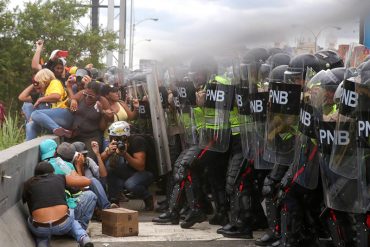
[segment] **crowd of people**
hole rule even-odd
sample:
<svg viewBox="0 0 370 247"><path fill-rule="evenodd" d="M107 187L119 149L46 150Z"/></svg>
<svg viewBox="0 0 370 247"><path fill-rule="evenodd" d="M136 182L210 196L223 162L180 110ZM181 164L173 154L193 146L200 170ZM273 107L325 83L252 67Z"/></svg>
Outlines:
<svg viewBox="0 0 370 247"><path fill-rule="evenodd" d="M63 142L58 145L56 141L49 139L42 141L40 145L40 153L41 161L36 167L34 176L24 184L23 201L28 204L30 215L28 226L36 238L37 246L49 246L51 235L71 235L79 242L80 246L94 246L86 232L89 221L94 217L100 221L102 209L119 207L119 203L126 199L124 191L133 197L144 200L145 206L144 210L154 210L153 197L148 188L154 179L152 173L146 170L147 163L152 162L154 146L143 136L133 134L127 121L136 120L138 113L138 100L134 98L129 100L130 106L121 97L120 85L114 81L97 77L97 70L90 65L84 68L66 67L66 61L65 52L56 50L51 55L49 60L44 64L39 63L44 41L38 40L35 54L32 61L32 68L36 71L30 84L20 93L19 100L23 102L22 110L26 121L26 141L31 140L44 134L54 134L60 137Z"/></svg>
<svg viewBox="0 0 370 247"><path fill-rule="evenodd" d="M157 224L177 224L187 229L208 219L209 224L221 226L216 232L227 238L253 239L253 231L259 229L266 230L265 234L254 242L260 246L321 246L323 237L333 246L367 246L370 218L367 212L370 200L367 164L368 150L368 109L370 60L358 61L349 56L345 67L342 58L334 51L322 50L314 54L291 55L278 48L256 48L247 51L240 58L220 62L207 55L194 58L188 66L169 67L157 79L166 121L172 170L169 174L160 174L166 183L166 199L158 203L159 215L151 220ZM48 242L51 235L71 234L83 246L93 246L85 231L90 219L102 209L118 207L120 202L127 199L123 193L124 189L145 202L145 210L154 210L153 198L148 188L158 176L151 169L156 162L154 145L143 134L133 134L139 116L139 109L152 95L147 94L141 100L121 93L121 86L96 77L96 71L90 66L86 68L66 67L66 59L57 51L52 53L49 61L43 67L39 63L43 42L38 40L32 66L36 71L31 84L19 95L26 120L26 139L30 140L44 133L53 133L65 140L60 145L49 139L40 144L41 162L37 165L34 176L25 184L24 199L28 204L31 214L28 224L40 243ZM44 184L54 185L55 190L45 190Z"/></svg>

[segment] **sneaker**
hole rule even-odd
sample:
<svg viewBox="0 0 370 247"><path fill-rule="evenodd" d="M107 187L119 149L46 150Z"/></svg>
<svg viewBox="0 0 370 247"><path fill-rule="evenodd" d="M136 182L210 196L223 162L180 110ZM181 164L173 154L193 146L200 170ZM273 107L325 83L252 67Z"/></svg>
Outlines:
<svg viewBox="0 0 370 247"><path fill-rule="evenodd" d="M193 211L192 209L186 217L184 221L180 224L181 228L187 229L188 228L192 227L194 224L203 222L203 221L207 220L207 216L205 215L201 209L194 209Z"/></svg>
<svg viewBox="0 0 370 247"><path fill-rule="evenodd" d="M60 137L64 137L71 138L72 136L72 131L65 129L61 127L60 127L55 129L54 128L53 133L56 135Z"/></svg>
<svg viewBox="0 0 370 247"><path fill-rule="evenodd" d="M153 211L154 209L154 205L153 196L151 196L145 199L144 200L145 206L144 211Z"/></svg>
<svg viewBox="0 0 370 247"><path fill-rule="evenodd" d="M91 241L90 237L86 235L79 241L79 247L94 247L94 245Z"/></svg>

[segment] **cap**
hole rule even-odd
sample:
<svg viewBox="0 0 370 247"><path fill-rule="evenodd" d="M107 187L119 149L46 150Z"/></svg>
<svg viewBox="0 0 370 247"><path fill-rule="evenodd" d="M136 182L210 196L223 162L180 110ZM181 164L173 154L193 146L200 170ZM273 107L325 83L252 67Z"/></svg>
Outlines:
<svg viewBox="0 0 370 247"><path fill-rule="evenodd" d="M76 152L76 150L75 146L69 143L65 142L63 142L58 146L57 151L56 149L58 155L64 160L69 162L72 161Z"/></svg>
<svg viewBox="0 0 370 247"><path fill-rule="evenodd" d="M88 150L86 150L86 146L85 143L77 141L78 142L73 142L72 144L75 148L77 152L85 154L86 153L88 153Z"/></svg>
<svg viewBox="0 0 370 247"><path fill-rule="evenodd" d="M54 157L55 152L57 148L57 144L54 140L50 139L46 139L40 143L40 150L41 160L44 160L48 158Z"/></svg>
<svg viewBox="0 0 370 247"><path fill-rule="evenodd" d="M55 55L61 50L56 50L52 51L52 52L49 58L50 60L54 58L53 57L57 56Z"/></svg>
<svg viewBox="0 0 370 247"><path fill-rule="evenodd" d="M82 77L86 75L91 76L91 74L89 70L85 69L81 68L83 69L77 69L75 75L76 73L76 77Z"/></svg>

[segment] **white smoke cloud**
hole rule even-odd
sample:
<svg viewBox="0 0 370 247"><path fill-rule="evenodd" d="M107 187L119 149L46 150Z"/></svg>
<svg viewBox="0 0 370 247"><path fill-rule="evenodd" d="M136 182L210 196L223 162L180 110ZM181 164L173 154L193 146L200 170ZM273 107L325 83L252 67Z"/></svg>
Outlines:
<svg viewBox="0 0 370 247"><path fill-rule="evenodd" d="M259 1L238 1L233 5L231 0L210 1L192 0L183 1L177 0L141 0L136 3L135 7L153 15L162 14L165 18L161 18L158 27L153 23L149 28L144 25L140 26L140 33L135 37L144 39L144 35L153 39L153 43L137 48L135 53L137 57L145 56L159 59L174 56L188 57L196 53L207 51L216 55L225 51L247 46L251 47L271 45L275 41L288 40L293 38L299 33L306 32L316 34L330 26L344 26L349 22L354 22L363 13L369 13L370 1L350 0L303 0ZM158 31L169 22L179 23L179 25L168 28L163 31Z"/></svg>

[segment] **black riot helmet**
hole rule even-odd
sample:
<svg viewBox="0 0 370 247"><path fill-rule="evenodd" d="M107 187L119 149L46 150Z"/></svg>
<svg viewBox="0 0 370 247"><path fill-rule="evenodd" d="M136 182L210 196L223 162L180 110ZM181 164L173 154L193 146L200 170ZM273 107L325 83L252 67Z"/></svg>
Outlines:
<svg viewBox="0 0 370 247"><path fill-rule="evenodd" d="M283 53L283 50L279 48L275 47L271 48L270 48L266 51L268 51L269 56L272 56L278 53Z"/></svg>
<svg viewBox="0 0 370 247"><path fill-rule="evenodd" d="M269 56L269 55L266 49L262 48L256 48L249 50L244 57L242 62L245 64L249 64L255 62L264 63L262 62L266 61Z"/></svg>
<svg viewBox="0 0 370 247"><path fill-rule="evenodd" d="M314 55L307 53L303 54L297 55L296 56L292 58L289 64L289 66L284 75L284 80L286 83L303 84L306 77L306 73L308 69L309 68L313 70L315 72L319 72L321 69L320 62Z"/></svg>
<svg viewBox="0 0 370 247"><path fill-rule="evenodd" d="M335 83L339 85L339 83L341 83L344 79L345 74L346 72L346 68L344 67L336 67L338 68L331 69L331 71L335 76L336 78Z"/></svg>
<svg viewBox="0 0 370 247"><path fill-rule="evenodd" d="M314 54L317 59L319 60L321 67L321 69L331 69L339 67L343 67L344 65L342 58L334 51L330 50L321 50L323 51L319 51Z"/></svg>
<svg viewBox="0 0 370 247"><path fill-rule="evenodd" d="M283 82L284 80L284 72L287 70L288 66L289 65L279 65L270 71L269 78L269 82Z"/></svg>
<svg viewBox="0 0 370 247"><path fill-rule="evenodd" d="M289 55L285 53L277 53L273 55L272 55L268 58L267 62L270 66L272 70L273 69L278 66L281 65L288 65L291 59Z"/></svg>
<svg viewBox="0 0 370 247"><path fill-rule="evenodd" d="M366 61L368 62L364 62L363 65L362 63L359 71L361 78L361 83L363 83L369 80L370 78L370 60Z"/></svg>

